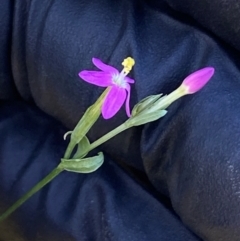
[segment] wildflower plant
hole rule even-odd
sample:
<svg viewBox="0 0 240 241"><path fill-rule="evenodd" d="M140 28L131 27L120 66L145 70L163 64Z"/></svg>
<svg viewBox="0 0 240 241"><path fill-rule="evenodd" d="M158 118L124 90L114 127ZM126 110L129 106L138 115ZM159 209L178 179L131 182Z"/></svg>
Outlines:
<svg viewBox="0 0 240 241"><path fill-rule="evenodd" d="M142 125L157 120L166 115L168 107L175 101L185 95L192 94L200 90L210 80L214 73L214 68L208 67L199 70L187 76L178 88L168 95L164 95L160 94L148 96L135 105L131 112L130 109L130 102L131 84L136 82L128 76L135 63L134 58L128 57L122 63L124 69L120 72L115 68L102 62L100 59L94 58L92 60L93 64L99 69L98 71L88 70L84 70L79 73L79 77L86 82L101 87L105 87L104 91L93 105L88 108L74 129L68 132L64 136L64 140L70 134L70 142L60 163L57 167L38 183L0 216L0 222L4 220L13 212L33 195L51 181L63 171L67 171L79 173L90 173L95 171L103 164L104 158L104 154L100 151L97 156L86 157L89 152L123 131L132 127ZM102 114L104 119L109 119L115 116L124 104L125 101L125 105L126 113L129 118L122 124L97 140L91 143L87 137L87 133Z"/></svg>

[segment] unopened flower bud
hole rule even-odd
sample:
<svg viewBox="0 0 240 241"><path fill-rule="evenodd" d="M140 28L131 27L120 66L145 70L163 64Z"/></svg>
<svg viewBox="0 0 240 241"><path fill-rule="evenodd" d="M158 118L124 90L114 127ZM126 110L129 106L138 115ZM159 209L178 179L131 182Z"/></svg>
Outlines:
<svg viewBox="0 0 240 241"><path fill-rule="evenodd" d="M206 85L213 75L215 70L214 69L213 67L206 67L204 68L199 70L191 74L187 77L186 77L182 83L181 87L185 89L185 93L188 94L192 94L198 91Z"/></svg>

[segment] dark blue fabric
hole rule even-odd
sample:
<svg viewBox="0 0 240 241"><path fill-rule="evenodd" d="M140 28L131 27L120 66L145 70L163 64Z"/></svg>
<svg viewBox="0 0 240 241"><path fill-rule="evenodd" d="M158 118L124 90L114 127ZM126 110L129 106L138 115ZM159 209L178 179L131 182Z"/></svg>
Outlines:
<svg viewBox="0 0 240 241"><path fill-rule="evenodd" d="M0 164L0 182L1 210L8 206L56 165L63 153L66 145L61 138L65 131L73 128L88 106L94 102L103 89L92 86L80 80L77 73L81 70L94 68L90 59L95 56L120 69L122 60L129 55L135 58L136 64L131 75L136 81L132 89L131 106L146 96L163 92L165 95L175 89L189 73L206 66L213 66L216 70L214 77L205 88L195 95L185 97L173 104L165 118L148 125L131 129L123 133L100 147L107 157L103 167L95 173L87 175L63 173L51 184L34 197L9 219L0 232L0 239L9 241L9 230L19 230L22 240L105 240L198 240L195 235L204 240L213 241L240 240L240 208L239 195L240 189L239 134L240 126L238 109L240 104L239 87L239 52L228 44L238 48L234 39L234 31L229 31L232 19L224 15L229 21L224 28L215 30L211 27L219 17L217 3L208 10L214 21L209 20L208 15L193 19L190 10L184 9L184 5L177 5L177 1L169 1L117 0L70 0L33 0L31 1L16 1L4 9L12 17L4 25L6 36L3 43L7 48L11 47L11 63L7 54L2 54L1 58L6 60L7 68L11 70L0 84L0 89L7 88L4 81L11 84L7 91L17 91L23 102L2 102L1 110L1 132L2 144ZM89 139L93 141L125 120L126 116L123 108L116 117L107 121L100 119L89 134ZM174 10L169 6L179 6L191 16L185 15ZM196 12L200 13L210 4L207 0L204 5L196 6ZM16 98L14 94L8 94L7 98ZM238 9L231 5L236 15ZM16 155L13 150L13 146L18 151ZM11 74L15 82L12 86ZM21 165L13 165L21 160ZM12 39L10 45L6 38ZM1 75L6 68L1 68ZM1 99L6 99L2 93ZM47 117L41 111L52 117Z"/></svg>
<svg viewBox="0 0 240 241"><path fill-rule="evenodd" d="M222 39L230 44L234 47L240 50L240 37L239 33L240 29L240 5L238 0L186 0L179 1L177 0L165 0L172 8L178 11L186 14L192 17L196 20L203 26L210 30ZM153 0L157 3L158 1Z"/></svg>
<svg viewBox="0 0 240 241"><path fill-rule="evenodd" d="M13 10L13 6L14 8L12 1L8 0L10 1L2 1L0 7L0 100L3 99L7 99L18 98L19 96L15 87L12 75L13 75L11 67L11 52L12 32Z"/></svg>

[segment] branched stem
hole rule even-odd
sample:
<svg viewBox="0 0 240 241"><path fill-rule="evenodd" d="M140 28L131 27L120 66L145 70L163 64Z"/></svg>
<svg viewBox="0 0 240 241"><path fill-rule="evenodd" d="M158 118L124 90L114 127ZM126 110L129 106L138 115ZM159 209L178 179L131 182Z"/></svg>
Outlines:
<svg viewBox="0 0 240 241"><path fill-rule="evenodd" d="M129 126L126 122L122 124L108 133L103 136L91 144L89 148L86 150L85 154L86 154L90 151L94 149L107 141L118 134L122 132L131 127L132 126Z"/></svg>

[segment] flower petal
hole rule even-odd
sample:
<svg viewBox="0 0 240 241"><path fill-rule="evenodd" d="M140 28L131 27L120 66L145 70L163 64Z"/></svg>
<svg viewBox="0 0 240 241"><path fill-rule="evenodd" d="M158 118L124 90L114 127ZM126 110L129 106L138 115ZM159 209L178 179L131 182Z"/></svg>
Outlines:
<svg viewBox="0 0 240 241"><path fill-rule="evenodd" d="M101 60L96 58L92 58L92 61L95 66L101 70L105 72L108 72L114 74L118 74L119 72L118 70L113 67L102 62Z"/></svg>
<svg viewBox="0 0 240 241"><path fill-rule="evenodd" d="M105 100L102 107L102 114L104 119L108 119L114 116L120 109L124 102L126 98L126 91L124 88L120 88L116 86L112 86L112 87L108 94L105 98Z"/></svg>
<svg viewBox="0 0 240 241"><path fill-rule="evenodd" d="M127 93L127 97L125 105L126 105L126 112L128 117L131 117L130 108L130 90L131 88L129 84L128 83L126 87Z"/></svg>
<svg viewBox="0 0 240 241"><path fill-rule="evenodd" d="M126 76L125 79L128 83L135 83L135 80Z"/></svg>
<svg viewBox="0 0 240 241"><path fill-rule="evenodd" d="M106 73L101 71L88 71L84 70L79 73L79 77L83 79L83 80L87 82L98 86L103 87L111 86L113 84L112 81L112 75L110 73Z"/></svg>

